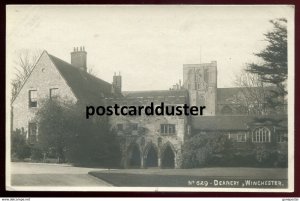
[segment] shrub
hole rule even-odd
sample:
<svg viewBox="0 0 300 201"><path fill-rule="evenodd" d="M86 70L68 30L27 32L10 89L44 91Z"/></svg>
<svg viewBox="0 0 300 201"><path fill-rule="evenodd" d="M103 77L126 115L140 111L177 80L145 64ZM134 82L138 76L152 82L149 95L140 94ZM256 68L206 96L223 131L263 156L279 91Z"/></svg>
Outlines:
<svg viewBox="0 0 300 201"><path fill-rule="evenodd" d="M29 145L27 144L26 139L26 135L21 133L21 131L22 130L18 129L14 131L13 131L11 135L11 152L12 160L15 161L24 160L25 158L29 158L31 154L31 150Z"/></svg>
<svg viewBox="0 0 300 201"><path fill-rule="evenodd" d="M192 137L185 142L183 146L183 159L182 164L183 168L193 168L206 166L211 165L217 165L222 164L230 154L230 142L226 136L217 134L211 134L209 135L196 135Z"/></svg>
<svg viewBox="0 0 300 201"><path fill-rule="evenodd" d="M31 160L39 162L43 161L44 157L44 153L41 147L37 144L33 145L31 147Z"/></svg>
<svg viewBox="0 0 300 201"><path fill-rule="evenodd" d="M232 142L224 135L212 134L207 135L196 135L187 140L184 144L183 149L183 160L182 164L183 168L194 168L207 166L214 167L212 166L223 167L288 167L288 159L287 148L283 149L279 149L278 147L273 144L253 144L240 148L232 146Z"/></svg>
<svg viewBox="0 0 300 201"><path fill-rule="evenodd" d="M39 124L39 138L38 143L41 153L47 153L48 157L55 157L61 162L69 162L76 165L85 166L95 165L100 166L115 166L120 164L120 151L119 144L115 135L110 129L109 123L107 117L96 116L86 119L85 112L86 105L81 104L63 103L56 101L45 101L39 111L37 117Z"/></svg>
<svg viewBox="0 0 300 201"><path fill-rule="evenodd" d="M287 151L282 151L284 152L279 152L277 156L277 160L275 164L276 168L277 167L287 168L288 166L288 155Z"/></svg>

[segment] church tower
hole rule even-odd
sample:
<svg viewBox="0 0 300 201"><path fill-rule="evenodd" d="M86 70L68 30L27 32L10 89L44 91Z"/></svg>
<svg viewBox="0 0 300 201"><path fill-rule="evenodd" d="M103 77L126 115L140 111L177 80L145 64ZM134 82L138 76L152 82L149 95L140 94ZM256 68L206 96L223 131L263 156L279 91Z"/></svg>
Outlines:
<svg viewBox="0 0 300 201"><path fill-rule="evenodd" d="M183 64L183 87L188 90L189 94L189 100L190 106L206 106L206 109L204 111L204 115L208 116L216 114L217 82L217 61L212 61L211 63L193 64Z"/></svg>

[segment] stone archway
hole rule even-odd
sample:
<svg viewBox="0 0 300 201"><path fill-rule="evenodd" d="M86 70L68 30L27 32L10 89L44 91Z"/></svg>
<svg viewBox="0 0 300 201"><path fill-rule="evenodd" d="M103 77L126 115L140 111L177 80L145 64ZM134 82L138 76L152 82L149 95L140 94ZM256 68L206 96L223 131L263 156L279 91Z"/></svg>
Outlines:
<svg viewBox="0 0 300 201"><path fill-rule="evenodd" d="M161 166L163 168L175 168L175 154L170 144L167 144L164 149L161 156L162 156L161 159L162 157Z"/></svg>
<svg viewBox="0 0 300 201"><path fill-rule="evenodd" d="M130 146L128 150L128 167L133 168L140 168L141 166L141 154L139 146L136 144L134 144Z"/></svg>
<svg viewBox="0 0 300 201"><path fill-rule="evenodd" d="M147 148L145 152L145 167L158 167L158 152L154 145L152 144L150 144Z"/></svg>

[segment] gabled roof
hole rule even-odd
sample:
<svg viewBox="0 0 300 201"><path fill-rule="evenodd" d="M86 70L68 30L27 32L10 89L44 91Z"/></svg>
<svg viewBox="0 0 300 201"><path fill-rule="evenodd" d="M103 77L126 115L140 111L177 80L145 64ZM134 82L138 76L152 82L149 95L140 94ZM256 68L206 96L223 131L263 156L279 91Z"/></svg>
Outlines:
<svg viewBox="0 0 300 201"><path fill-rule="evenodd" d="M84 71L79 69L68 63L52 55L48 54L50 58L59 71L60 73L66 81L68 85L72 90L74 94L78 99L83 101L86 102L93 102L93 103L100 100L105 97L112 97L113 95L111 91L111 84L100 79Z"/></svg>
<svg viewBox="0 0 300 201"><path fill-rule="evenodd" d="M181 96L188 97L188 93L187 90L154 90L150 91L124 91L123 93L124 97L128 98L132 98L145 97L145 98L150 97L168 97L170 96L179 97Z"/></svg>
<svg viewBox="0 0 300 201"><path fill-rule="evenodd" d="M262 125L274 125L269 123L271 118L274 122L279 122L278 127L287 127L287 116L281 115L273 116L253 116L239 115L237 116L203 116L193 117L192 120L192 125L193 129L207 131L223 131L227 130L229 131L248 130L249 126Z"/></svg>

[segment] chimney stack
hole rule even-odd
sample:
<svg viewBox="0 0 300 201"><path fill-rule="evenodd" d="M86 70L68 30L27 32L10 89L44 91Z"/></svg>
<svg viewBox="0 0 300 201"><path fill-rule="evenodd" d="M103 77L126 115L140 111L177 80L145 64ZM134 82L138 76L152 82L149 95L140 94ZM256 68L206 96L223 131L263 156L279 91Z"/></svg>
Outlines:
<svg viewBox="0 0 300 201"><path fill-rule="evenodd" d="M112 87L113 87L113 91L116 93L121 93L122 89L122 79L120 71L118 76L117 74L116 76L116 73L114 73Z"/></svg>
<svg viewBox="0 0 300 201"><path fill-rule="evenodd" d="M87 51L86 53L85 48L81 46L80 48L76 47L75 46L73 52L71 52L71 64L76 67L83 71L87 72Z"/></svg>

